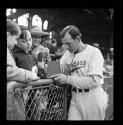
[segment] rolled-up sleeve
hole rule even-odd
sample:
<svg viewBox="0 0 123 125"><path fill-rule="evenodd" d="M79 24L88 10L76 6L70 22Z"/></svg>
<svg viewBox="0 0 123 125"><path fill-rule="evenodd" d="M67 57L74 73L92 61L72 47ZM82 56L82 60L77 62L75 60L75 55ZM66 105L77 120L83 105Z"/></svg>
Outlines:
<svg viewBox="0 0 123 125"><path fill-rule="evenodd" d="M38 79L37 75L36 74L24 69L16 67L7 66L7 81L15 81L22 82L26 82L26 83L32 80L34 80Z"/></svg>

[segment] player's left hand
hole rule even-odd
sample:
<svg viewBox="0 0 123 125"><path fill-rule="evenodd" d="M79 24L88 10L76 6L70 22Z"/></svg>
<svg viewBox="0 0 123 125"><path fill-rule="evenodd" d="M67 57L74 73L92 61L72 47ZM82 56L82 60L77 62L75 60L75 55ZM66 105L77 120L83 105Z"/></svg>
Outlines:
<svg viewBox="0 0 123 125"><path fill-rule="evenodd" d="M62 74L55 74L51 76L50 77L50 78L55 80L57 82L62 84L66 84L67 82L67 77L69 76Z"/></svg>

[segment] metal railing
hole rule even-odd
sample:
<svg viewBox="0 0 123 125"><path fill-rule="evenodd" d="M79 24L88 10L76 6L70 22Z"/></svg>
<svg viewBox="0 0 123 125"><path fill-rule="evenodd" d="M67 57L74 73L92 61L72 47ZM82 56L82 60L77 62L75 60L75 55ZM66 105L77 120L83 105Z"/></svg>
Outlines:
<svg viewBox="0 0 123 125"><path fill-rule="evenodd" d="M12 93L12 98L14 99L14 103L20 120L66 120L67 118L67 100L66 91L67 89L65 85L56 86L56 85L51 84L49 85L48 85L36 87L31 86L26 88L15 88L13 92Z"/></svg>

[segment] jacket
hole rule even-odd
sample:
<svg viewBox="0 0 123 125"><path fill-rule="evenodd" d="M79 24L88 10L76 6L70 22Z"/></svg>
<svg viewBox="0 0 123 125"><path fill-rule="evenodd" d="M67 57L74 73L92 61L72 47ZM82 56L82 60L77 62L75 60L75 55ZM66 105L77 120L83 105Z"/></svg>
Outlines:
<svg viewBox="0 0 123 125"><path fill-rule="evenodd" d="M33 55L31 55L27 53L22 49L16 45L15 45L13 49L12 48L12 53L14 57L16 64L19 68L23 68L28 70L31 71L33 66L35 65L34 60L32 56Z"/></svg>
<svg viewBox="0 0 123 125"><path fill-rule="evenodd" d="M38 79L37 75L34 73L30 71L26 70L22 68L18 68L16 65L16 63L12 54L11 50L7 47L7 84L12 81L20 82L27 83L30 81Z"/></svg>

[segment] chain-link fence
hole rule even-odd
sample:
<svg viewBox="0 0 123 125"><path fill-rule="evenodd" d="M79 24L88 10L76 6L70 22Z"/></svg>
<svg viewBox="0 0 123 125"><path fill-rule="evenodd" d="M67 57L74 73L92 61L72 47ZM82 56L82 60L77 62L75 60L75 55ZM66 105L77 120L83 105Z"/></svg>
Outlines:
<svg viewBox="0 0 123 125"><path fill-rule="evenodd" d="M67 90L65 85L59 86L51 85L47 85L49 86L29 87L21 89L20 88L16 88L12 95L13 95L14 100L16 100L15 103L16 109L20 120L66 120L67 118L67 102L66 90Z"/></svg>

